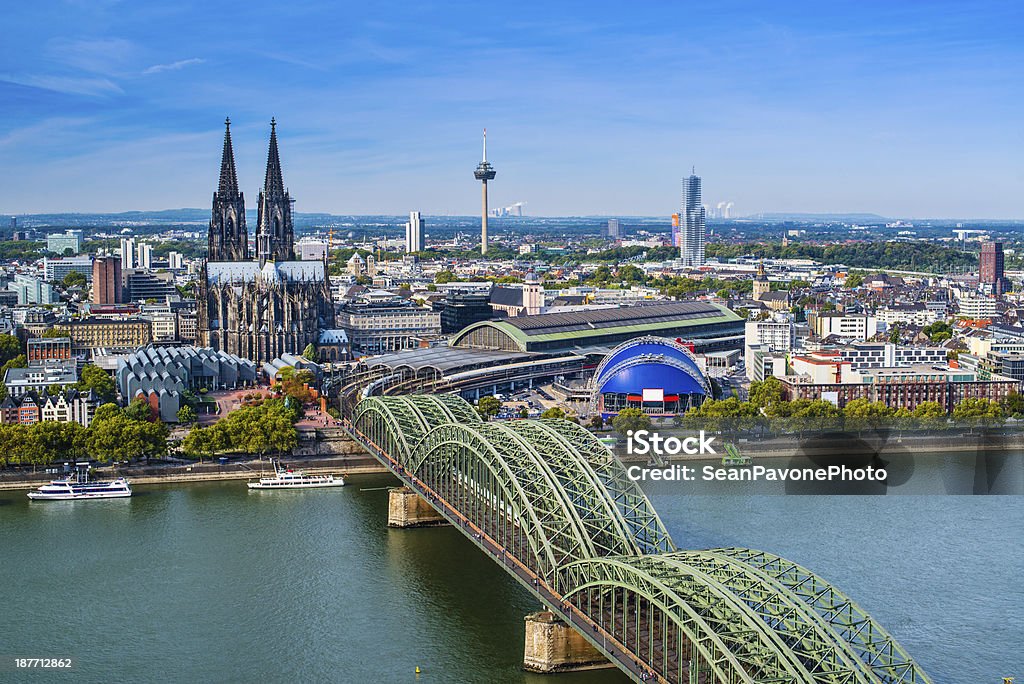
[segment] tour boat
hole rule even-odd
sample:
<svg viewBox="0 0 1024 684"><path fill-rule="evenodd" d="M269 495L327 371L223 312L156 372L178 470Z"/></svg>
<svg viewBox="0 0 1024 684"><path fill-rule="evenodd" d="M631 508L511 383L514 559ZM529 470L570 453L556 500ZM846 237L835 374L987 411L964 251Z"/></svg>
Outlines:
<svg viewBox="0 0 1024 684"><path fill-rule="evenodd" d="M286 489L309 488L337 487L345 484L343 477L330 474L308 474L302 471L296 471L284 468L272 461L271 462L276 474L272 477L262 477L256 482L251 481L247 483L249 489Z"/></svg>
<svg viewBox="0 0 1024 684"><path fill-rule="evenodd" d="M28 492L28 497L33 500L68 500L122 498L133 496L127 480L123 477L110 481L89 482L86 474L80 474L53 481L40 487L36 491Z"/></svg>

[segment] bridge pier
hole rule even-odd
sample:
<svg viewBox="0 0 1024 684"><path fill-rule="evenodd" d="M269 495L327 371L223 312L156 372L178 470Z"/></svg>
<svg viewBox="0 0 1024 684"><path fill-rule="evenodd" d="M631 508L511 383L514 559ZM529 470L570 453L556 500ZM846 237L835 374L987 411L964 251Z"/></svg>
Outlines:
<svg viewBox="0 0 1024 684"><path fill-rule="evenodd" d="M408 487L389 488L388 527L404 528L437 526L449 524L444 517L435 511L425 499Z"/></svg>
<svg viewBox="0 0 1024 684"><path fill-rule="evenodd" d="M534 672L545 673L564 672L614 667L594 646L588 642L572 627L549 611L541 611L525 616L526 630L523 669Z"/></svg>

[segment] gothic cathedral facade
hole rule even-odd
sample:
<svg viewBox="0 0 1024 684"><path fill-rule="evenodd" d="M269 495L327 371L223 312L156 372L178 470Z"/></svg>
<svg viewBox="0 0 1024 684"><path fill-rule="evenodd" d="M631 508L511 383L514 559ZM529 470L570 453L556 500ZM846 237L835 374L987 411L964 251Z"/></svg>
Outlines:
<svg viewBox="0 0 1024 684"><path fill-rule="evenodd" d="M265 181L259 194L254 260L250 254L243 193L239 190L230 133L230 121L226 122L219 186L214 195L208 238L209 255L200 275L197 302L200 345L265 363L285 353L301 354L308 344L317 344L321 330L334 328L334 311L326 261L295 261L292 200L283 182L276 132L276 122L272 120Z"/></svg>

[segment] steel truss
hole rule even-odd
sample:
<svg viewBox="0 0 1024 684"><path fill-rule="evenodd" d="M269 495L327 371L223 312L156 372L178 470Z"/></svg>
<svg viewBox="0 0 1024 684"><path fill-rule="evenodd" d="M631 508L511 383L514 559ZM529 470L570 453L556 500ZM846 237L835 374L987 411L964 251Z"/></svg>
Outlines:
<svg viewBox="0 0 1024 684"><path fill-rule="evenodd" d="M931 682L893 638L844 594L803 567L764 552L736 548L678 552L649 501L616 458L590 432L573 423L560 420L485 422L457 395L370 396L359 403L353 423L358 438L394 459L415 486L459 512L465 534L483 535L538 578L568 605L572 604L598 628L629 650L630 656L656 672L666 681L778 684L927 684Z"/></svg>

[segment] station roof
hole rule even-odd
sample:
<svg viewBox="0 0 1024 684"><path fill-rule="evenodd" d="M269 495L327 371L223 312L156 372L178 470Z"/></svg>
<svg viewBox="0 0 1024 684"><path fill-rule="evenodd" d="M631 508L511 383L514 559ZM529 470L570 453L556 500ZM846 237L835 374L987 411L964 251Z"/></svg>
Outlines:
<svg viewBox="0 0 1024 684"><path fill-rule="evenodd" d="M383 366L393 370L403 367L407 367L416 372L430 367L445 375L458 371L485 366L490 366L527 360L534 356L527 353L483 350L438 346L430 348L412 349L365 359L366 365L371 368Z"/></svg>

